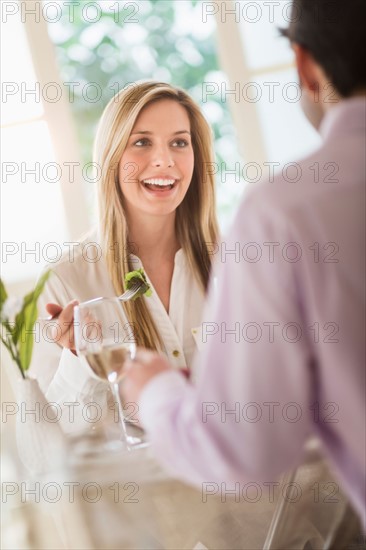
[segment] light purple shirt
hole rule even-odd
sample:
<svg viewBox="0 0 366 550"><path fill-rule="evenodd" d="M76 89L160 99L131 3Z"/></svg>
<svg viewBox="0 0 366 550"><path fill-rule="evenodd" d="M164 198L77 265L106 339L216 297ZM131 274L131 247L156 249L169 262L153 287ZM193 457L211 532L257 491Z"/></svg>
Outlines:
<svg viewBox="0 0 366 550"><path fill-rule="evenodd" d="M195 359L199 373L196 386L189 385L177 372L162 373L151 381L143 391L140 403L140 414L159 459L179 477L198 485L208 481L229 483L276 479L278 475L302 461L304 441L311 435L318 435L345 489L361 515L365 512L365 151L365 98L344 100L330 109L321 126L323 146L314 154L297 164L292 174L276 176L273 182L264 182L249 191L243 200L230 233L216 254L218 285L216 298L212 289L202 328L202 350Z"/></svg>

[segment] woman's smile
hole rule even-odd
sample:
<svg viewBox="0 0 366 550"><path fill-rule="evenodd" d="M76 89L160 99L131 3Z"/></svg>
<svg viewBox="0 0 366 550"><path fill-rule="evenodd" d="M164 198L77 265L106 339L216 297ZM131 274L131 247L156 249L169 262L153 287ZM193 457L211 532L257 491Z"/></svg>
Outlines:
<svg viewBox="0 0 366 550"><path fill-rule="evenodd" d="M145 189L151 193L157 193L161 196L170 196L172 190L176 188L179 180L176 178L170 177L156 177L146 178L141 182Z"/></svg>

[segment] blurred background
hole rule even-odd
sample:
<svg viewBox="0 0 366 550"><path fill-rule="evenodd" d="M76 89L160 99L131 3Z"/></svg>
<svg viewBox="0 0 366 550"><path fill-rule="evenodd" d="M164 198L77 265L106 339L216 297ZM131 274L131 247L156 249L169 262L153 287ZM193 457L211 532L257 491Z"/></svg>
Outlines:
<svg viewBox="0 0 366 550"><path fill-rule="evenodd" d="M291 50L286 40L279 37L278 27L289 25L291 2L230 2L206 2L194 0L93 1L15 1L1 1L2 19L1 53L2 71L2 174L1 197L2 276L11 291L21 295L32 286L43 265L58 259L66 242L75 241L95 223L95 178L92 165L92 146L97 123L106 104L119 90L139 79L156 79L184 87L200 105L214 132L217 177L217 207L222 231L226 231L244 189L306 154L318 144L318 137L302 115L300 107L300 93Z"/></svg>

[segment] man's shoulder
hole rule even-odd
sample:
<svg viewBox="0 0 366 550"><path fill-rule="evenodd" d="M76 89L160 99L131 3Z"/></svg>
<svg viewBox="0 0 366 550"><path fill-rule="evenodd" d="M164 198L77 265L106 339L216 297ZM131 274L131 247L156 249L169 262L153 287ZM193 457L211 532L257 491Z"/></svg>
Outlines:
<svg viewBox="0 0 366 550"><path fill-rule="evenodd" d="M324 180L324 170L320 168L322 156L322 151L318 151L302 159L284 163L280 166L276 163L266 163L269 172L263 174L261 181L248 187L243 200L244 203L251 206L263 204L263 201L277 207L289 208L302 202L305 196L311 197L322 191ZM269 168L270 164L273 166L276 164L279 167L275 170Z"/></svg>
<svg viewBox="0 0 366 550"><path fill-rule="evenodd" d="M365 172L364 153L360 153L360 138L355 138L351 145L343 140L329 141L322 145L317 151L301 160L286 165L271 179L267 177L247 190L235 218L234 231L245 234L273 236L275 234L295 234L299 236L312 235L321 229L332 241L331 234L337 234L340 216L347 221L348 227L360 225L360 217L364 208L364 191Z"/></svg>
<svg viewBox="0 0 366 550"><path fill-rule="evenodd" d="M352 160L352 153L342 151L342 144L323 144L318 150L300 160L283 164L275 174L267 174L259 183L248 187L243 199L241 207L247 211L266 211L267 215L277 215L282 212L287 215L298 210L318 205L325 202L334 200L338 193L343 193L348 190L354 185L360 185L364 178L364 169L357 156Z"/></svg>

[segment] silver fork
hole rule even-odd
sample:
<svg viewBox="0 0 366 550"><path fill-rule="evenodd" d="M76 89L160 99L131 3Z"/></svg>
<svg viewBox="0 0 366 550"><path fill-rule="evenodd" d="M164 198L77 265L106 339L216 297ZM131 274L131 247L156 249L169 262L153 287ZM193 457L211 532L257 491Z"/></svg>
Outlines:
<svg viewBox="0 0 366 550"><path fill-rule="evenodd" d="M127 290L121 295L117 297L118 299L119 300L123 302L131 300L139 291L142 286L144 285L143 281L139 280L135 282L134 282L128 290ZM103 297L99 297L99 298L92 299L85 302L82 303L84 304L91 304L108 298Z"/></svg>
<svg viewBox="0 0 366 550"><path fill-rule="evenodd" d="M139 280L132 284L130 288L121 295L117 297L119 301L125 302L130 300L138 293L141 288L145 283ZM102 297L98 297L87 301L82 304L92 304L109 298ZM39 321L47 321L56 320L60 314L54 316L50 316L43 318L38 318Z"/></svg>

